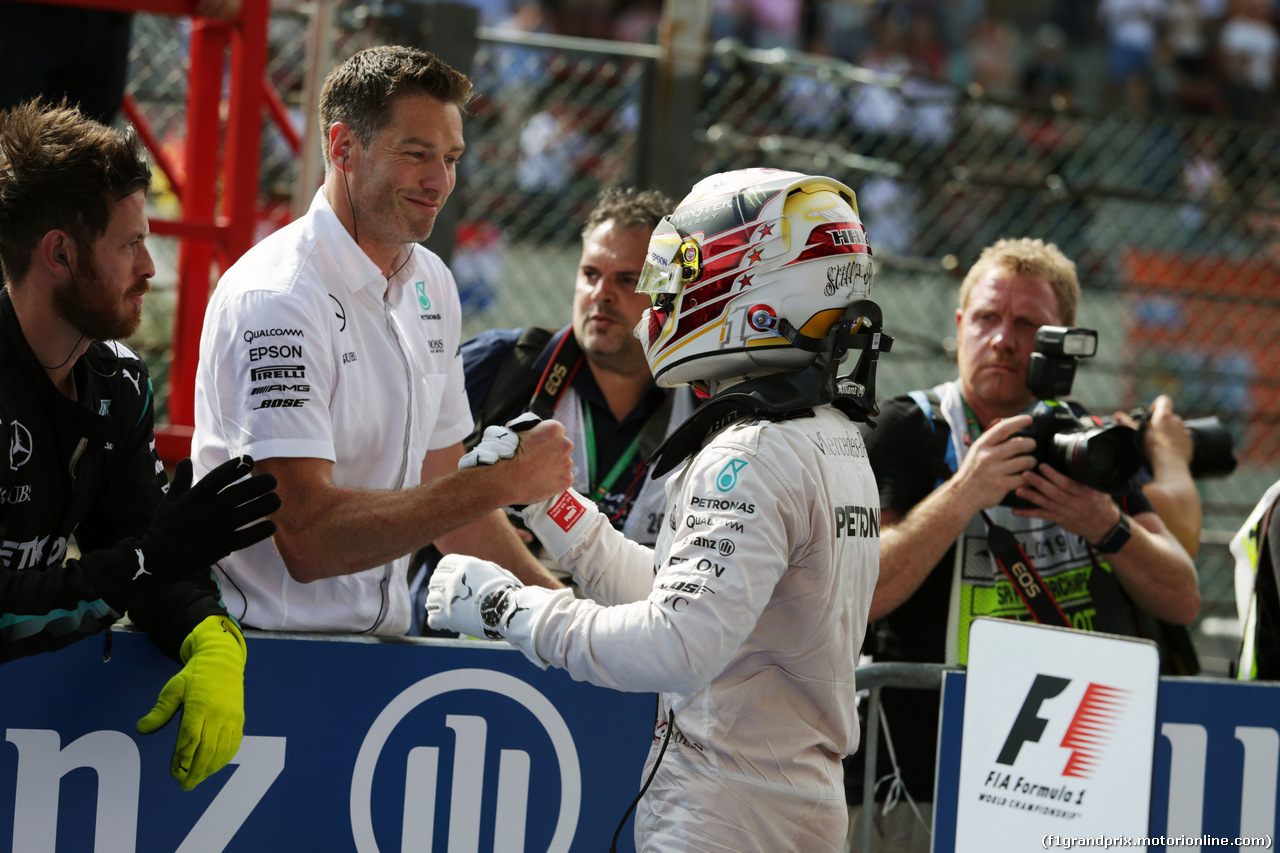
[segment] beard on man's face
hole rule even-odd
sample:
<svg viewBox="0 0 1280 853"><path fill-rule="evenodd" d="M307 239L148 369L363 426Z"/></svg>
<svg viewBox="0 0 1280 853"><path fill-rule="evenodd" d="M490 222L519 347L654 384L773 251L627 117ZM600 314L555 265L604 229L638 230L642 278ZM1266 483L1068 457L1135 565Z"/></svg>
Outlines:
<svg viewBox="0 0 1280 853"><path fill-rule="evenodd" d="M135 305L129 298L148 292L151 286L146 278L139 278L122 293L106 283L92 258L85 257L77 260L75 274L55 293L55 305L60 315L70 324L90 339L101 341L126 339L136 331L140 323L142 314L141 305Z"/></svg>

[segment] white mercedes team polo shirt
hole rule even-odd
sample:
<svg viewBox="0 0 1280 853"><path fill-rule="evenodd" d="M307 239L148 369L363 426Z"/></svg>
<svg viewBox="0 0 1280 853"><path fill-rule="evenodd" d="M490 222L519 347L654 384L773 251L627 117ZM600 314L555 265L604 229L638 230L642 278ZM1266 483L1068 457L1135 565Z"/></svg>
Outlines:
<svg viewBox="0 0 1280 853"><path fill-rule="evenodd" d="M259 460L276 457L331 459L334 485L368 489L400 489L418 485L425 452L459 443L472 428L460 356L460 308L454 278L438 256L416 245L411 260L389 282L346 232L321 191L305 216L261 241L224 274L206 311L197 372L193 456L198 477L232 456L247 453ZM271 539L230 555L217 566L228 610L246 625L259 629L405 634L411 622L407 580L408 555L375 569L301 584L292 579Z"/></svg>

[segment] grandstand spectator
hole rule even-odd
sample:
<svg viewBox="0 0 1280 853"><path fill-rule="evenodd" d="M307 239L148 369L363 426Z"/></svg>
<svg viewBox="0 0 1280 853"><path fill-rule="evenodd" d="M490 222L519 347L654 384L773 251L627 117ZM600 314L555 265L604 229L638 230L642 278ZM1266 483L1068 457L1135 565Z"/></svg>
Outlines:
<svg viewBox="0 0 1280 853"><path fill-rule="evenodd" d="M1048 23L1041 25L1035 32L1035 54L1022 72L1022 94L1028 103L1039 108L1064 109L1071 104L1074 78L1066 52L1066 37L1062 30L1054 24Z"/></svg>
<svg viewBox="0 0 1280 853"><path fill-rule="evenodd" d="M1212 23L1201 0L1169 0L1169 10L1163 50L1170 65L1171 84L1174 91L1173 108L1180 111L1201 114L1215 114L1221 110L1221 96L1218 84L1211 74L1209 29Z"/></svg>
<svg viewBox="0 0 1280 853"><path fill-rule="evenodd" d="M986 17L976 28L968 49L972 81L978 84L987 95L1002 100L1014 100L1019 92L1019 72L1017 61L1020 49L1020 34L1014 26L1006 21Z"/></svg>
<svg viewBox="0 0 1280 853"><path fill-rule="evenodd" d="M1124 97L1123 105L1131 114L1144 114L1149 110L1151 74L1159 35L1159 29L1167 14L1167 0L1101 0L1098 6L1098 15L1106 30L1108 42L1108 76L1114 87L1107 91L1122 93ZM1119 106L1112 96L1112 106Z"/></svg>
<svg viewBox="0 0 1280 853"><path fill-rule="evenodd" d="M615 18L612 28L612 38L629 42L657 44L661 21L662 9L660 0L632 0Z"/></svg>
<svg viewBox="0 0 1280 853"><path fill-rule="evenodd" d="M1222 28L1218 44L1224 79L1224 89L1232 118L1246 121L1263 120L1270 114L1269 99L1275 87L1277 64L1280 60L1280 39L1269 16L1268 0L1236 0L1232 13Z"/></svg>

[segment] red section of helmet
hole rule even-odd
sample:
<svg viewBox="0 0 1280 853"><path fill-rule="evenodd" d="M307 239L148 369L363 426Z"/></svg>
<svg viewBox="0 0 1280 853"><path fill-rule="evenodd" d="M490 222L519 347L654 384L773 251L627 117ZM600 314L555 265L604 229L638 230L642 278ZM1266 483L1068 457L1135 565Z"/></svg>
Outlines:
<svg viewBox="0 0 1280 853"><path fill-rule="evenodd" d="M788 263L792 264L835 255L857 253L870 253L864 228L860 222L825 223L816 227L810 233L806 246L797 258Z"/></svg>

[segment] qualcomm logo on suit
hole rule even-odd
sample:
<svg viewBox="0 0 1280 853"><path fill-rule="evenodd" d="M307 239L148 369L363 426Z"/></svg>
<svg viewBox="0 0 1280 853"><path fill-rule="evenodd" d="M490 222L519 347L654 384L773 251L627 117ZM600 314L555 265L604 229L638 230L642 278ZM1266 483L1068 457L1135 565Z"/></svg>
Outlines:
<svg viewBox="0 0 1280 853"><path fill-rule="evenodd" d="M521 853L527 848L559 853L569 850L579 821L583 776L571 730L550 699L519 678L489 669L454 669L424 678L399 693L375 718L361 742L351 774L350 825L356 852L447 849L452 853L487 850ZM128 734L109 730L90 732L63 746L57 730L8 728L4 737L18 752L12 850L53 850L58 843L59 796L63 778L73 771L96 770L99 782L94 849L97 853L137 850L142 767L138 746ZM280 815L263 803L285 767L287 737L246 736L221 788L176 849L190 853L225 849L249 819L296 823L298 814ZM317 824L334 825L322 814L332 803L332 775L290 777L288 785L324 786L324 790L289 792L307 801ZM477 713L445 713L443 729L423 725L418 708L446 695L450 709L475 709ZM526 838L531 815L547 827L549 808L554 827ZM554 779L560 777L558 812L554 805ZM448 801L448 814L437 816L436 804ZM347 847L347 839L333 839L336 849ZM496 741L498 756L488 754ZM515 725L519 732L498 729ZM146 820L166 819L153 813ZM511 748L528 742L530 749ZM556 767L547 766L552 753Z"/></svg>

